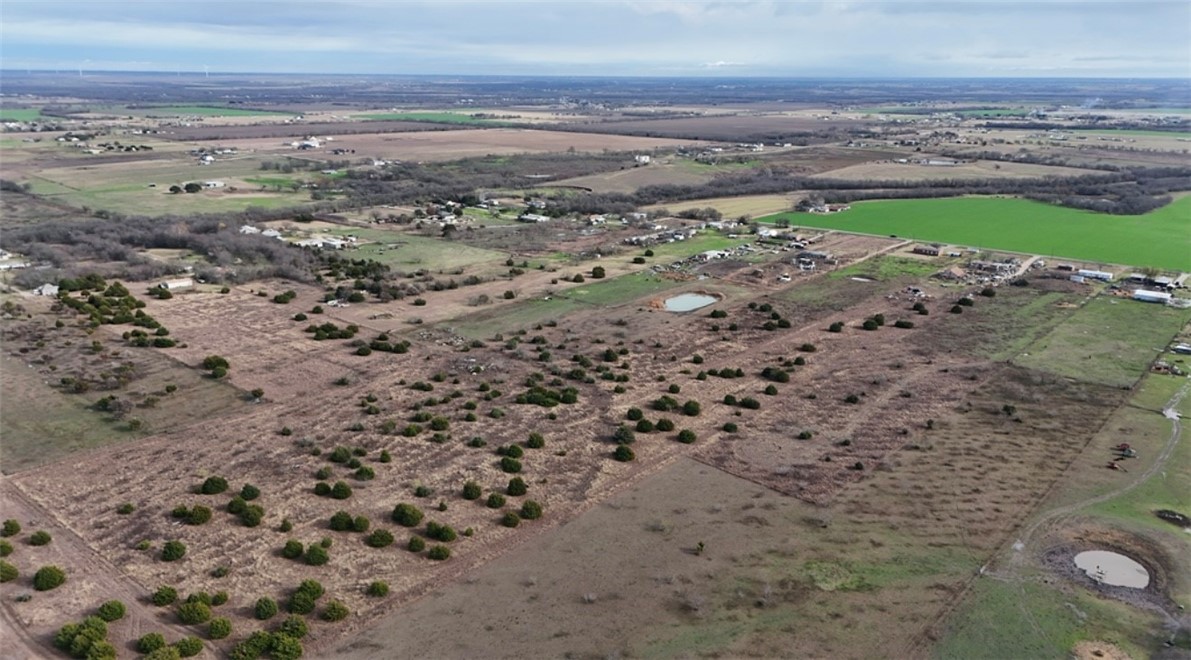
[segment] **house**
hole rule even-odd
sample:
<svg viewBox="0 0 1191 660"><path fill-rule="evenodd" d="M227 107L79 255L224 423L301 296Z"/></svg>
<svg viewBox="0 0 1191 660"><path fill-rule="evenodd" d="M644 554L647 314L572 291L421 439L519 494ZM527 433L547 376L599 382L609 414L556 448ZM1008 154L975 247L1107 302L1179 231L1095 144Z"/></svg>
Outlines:
<svg viewBox="0 0 1191 660"><path fill-rule="evenodd" d="M635 155L634 158L635 162L640 165L648 165L651 161L651 155Z"/></svg>
<svg viewBox="0 0 1191 660"><path fill-rule="evenodd" d="M59 292L59 286L51 283L46 283L33 290L34 295L49 296L57 296Z"/></svg>
<svg viewBox="0 0 1191 660"><path fill-rule="evenodd" d="M261 234L261 230L255 226L249 225L242 225L239 229L239 233L244 234Z"/></svg>
<svg viewBox="0 0 1191 660"><path fill-rule="evenodd" d="M1015 264L1011 262L998 262L975 260L968 265L972 269L983 272L1001 275L1011 274L1015 268Z"/></svg>
<svg viewBox="0 0 1191 660"><path fill-rule="evenodd" d="M966 270L957 266L953 266L938 273L934 276L944 280L955 281L962 281L966 279L968 275Z"/></svg>
<svg viewBox="0 0 1191 660"><path fill-rule="evenodd" d="M1132 298L1139 301L1166 304L1170 302L1172 295L1166 292L1151 291L1142 289L1136 289L1133 293Z"/></svg>
<svg viewBox="0 0 1191 660"><path fill-rule="evenodd" d="M174 291L192 288L196 285L192 278L181 278L183 279L167 280L160 283L156 286L170 291Z"/></svg>
<svg viewBox="0 0 1191 660"><path fill-rule="evenodd" d="M279 239L283 236L279 231L269 228L271 229L266 229L261 232L262 236L270 238L275 238Z"/></svg>
<svg viewBox="0 0 1191 660"><path fill-rule="evenodd" d="M917 245L912 250L913 253L927 256L935 257L940 256L941 252L940 248L938 246L930 245Z"/></svg>

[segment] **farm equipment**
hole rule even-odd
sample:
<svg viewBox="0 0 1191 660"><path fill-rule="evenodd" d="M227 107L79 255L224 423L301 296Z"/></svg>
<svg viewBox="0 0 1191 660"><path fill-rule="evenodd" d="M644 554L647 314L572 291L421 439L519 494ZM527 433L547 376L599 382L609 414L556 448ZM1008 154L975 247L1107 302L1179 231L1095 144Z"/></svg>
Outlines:
<svg viewBox="0 0 1191 660"><path fill-rule="evenodd" d="M1120 466L1116 461L1110 461L1105 466L1107 469L1119 471L1128 471L1124 467Z"/></svg>
<svg viewBox="0 0 1191 660"><path fill-rule="evenodd" d="M1136 451L1130 448L1126 448L1128 449L1118 450L1118 456L1120 459L1129 458L1136 458L1138 455Z"/></svg>
<svg viewBox="0 0 1191 660"><path fill-rule="evenodd" d="M1132 446L1128 443L1121 443L1111 448L1115 451L1121 452L1130 450Z"/></svg>

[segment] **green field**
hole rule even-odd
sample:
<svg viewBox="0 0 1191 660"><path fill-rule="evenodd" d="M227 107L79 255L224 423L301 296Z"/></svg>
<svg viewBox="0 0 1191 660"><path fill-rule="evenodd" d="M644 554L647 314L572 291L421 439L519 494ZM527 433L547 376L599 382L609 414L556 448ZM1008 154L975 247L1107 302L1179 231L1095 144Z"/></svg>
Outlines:
<svg viewBox="0 0 1191 660"><path fill-rule="evenodd" d="M1162 208L1140 216L1105 215L1013 198L968 198L872 201L853 204L851 210L828 216L803 213L783 213L760 218L759 222L772 223L784 219L794 226L813 227L876 235L888 235L967 246L1055 256L1104 263L1147 266L1186 271L1191 269L1191 197L1181 198Z"/></svg>
<svg viewBox="0 0 1191 660"><path fill-rule="evenodd" d="M474 125L490 125L503 123L497 120L479 118L464 114L449 112L398 112L396 113L382 113L359 115L360 118L370 120L406 121Z"/></svg>
<svg viewBox="0 0 1191 660"><path fill-rule="evenodd" d="M25 122L32 121L41 117L41 112L39 109L19 108L0 108L0 121L7 122Z"/></svg>
<svg viewBox="0 0 1191 660"><path fill-rule="evenodd" d="M353 258L366 258L378 261L398 270L425 270L443 272L480 265L499 265L501 270L505 268L503 264L508 255L502 252L469 246L465 244L383 229L363 228L329 229L321 233L344 236L351 235L368 242L360 245L353 253Z"/></svg>
<svg viewBox="0 0 1191 660"><path fill-rule="evenodd" d="M1016 364L1080 380L1112 386L1130 387L1147 371L1147 366L1191 317L1191 311L1101 295L1084 306L1048 334L1026 348L1024 353L1013 359Z"/></svg>
<svg viewBox="0 0 1191 660"><path fill-rule="evenodd" d="M749 242L748 238L731 238L717 233L707 232L702 232L690 239L662 244L651 247L657 259L669 258L680 259L688 257L711 250L728 250Z"/></svg>
<svg viewBox="0 0 1191 660"><path fill-rule="evenodd" d="M155 116L166 115L221 116L232 117L255 116L279 116L295 114L287 112L258 110L239 108L231 108L211 106L161 106L148 108L138 108L136 111Z"/></svg>

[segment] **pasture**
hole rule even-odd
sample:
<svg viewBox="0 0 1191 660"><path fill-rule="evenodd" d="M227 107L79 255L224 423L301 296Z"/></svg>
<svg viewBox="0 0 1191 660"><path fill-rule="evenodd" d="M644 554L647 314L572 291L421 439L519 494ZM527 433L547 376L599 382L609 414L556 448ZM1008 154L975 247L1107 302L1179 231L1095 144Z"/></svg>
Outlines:
<svg viewBox="0 0 1191 660"><path fill-rule="evenodd" d="M0 121L5 122L27 122L35 120L42 116L40 109L32 108L0 108Z"/></svg>
<svg viewBox="0 0 1191 660"><path fill-rule="evenodd" d="M381 113L357 115L357 118L368 120L395 121L412 121L438 123L472 125L488 124L489 125L503 123L498 120L488 119L473 116L469 114L450 112L393 112L391 113Z"/></svg>
<svg viewBox="0 0 1191 660"><path fill-rule="evenodd" d="M144 108L129 108L128 111L134 114L143 114L147 116L189 116L212 117L264 117L294 115L290 112L258 110L254 109L196 105L181 105L177 106L159 106Z"/></svg>
<svg viewBox="0 0 1191 660"><path fill-rule="evenodd" d="M1138 216L1113 216L1066 208L1013 198L968 198L872 201L853 204L851 210L831 215L784 213L761 218L758 222L773 223L784 219L794 226L812 227L878 235L886 235L981 248L1047 255L1107 264L1119 264L1177 270L1191 270L1191 198L1182 198L1160 209Z"/></svg>

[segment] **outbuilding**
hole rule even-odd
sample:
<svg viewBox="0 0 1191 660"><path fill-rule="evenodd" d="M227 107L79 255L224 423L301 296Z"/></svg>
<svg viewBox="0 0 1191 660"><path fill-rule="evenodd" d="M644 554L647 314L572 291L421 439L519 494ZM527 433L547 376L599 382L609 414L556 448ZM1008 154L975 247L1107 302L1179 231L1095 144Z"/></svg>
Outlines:
<svg viewBox="0 0 1191 660"><path fill-rule="evenodd" d="M1165 292L1151 291L1142 289L1138 289L1133 292L1133 299L1144 302L1151 302L1163 304L1169 303L1172 297L1172 294Z"/></svg>

